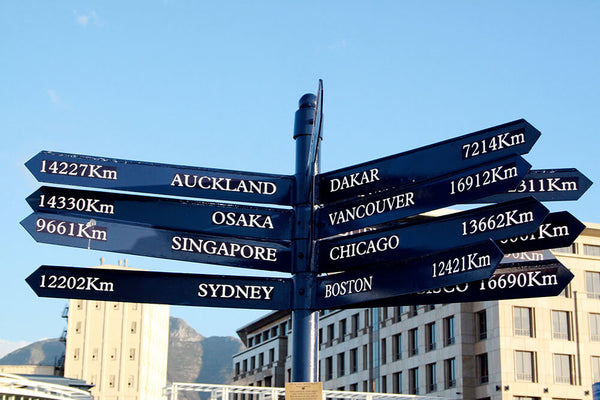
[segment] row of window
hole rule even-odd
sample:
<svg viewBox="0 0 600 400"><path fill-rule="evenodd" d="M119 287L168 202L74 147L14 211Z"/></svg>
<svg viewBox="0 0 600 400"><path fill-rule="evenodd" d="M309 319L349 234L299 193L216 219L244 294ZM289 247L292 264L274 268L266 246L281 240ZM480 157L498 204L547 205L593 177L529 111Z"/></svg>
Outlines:
<svg viewBox="0 0 600 400"><path fill-rule="evenodd" d="M537 369L537 353L529 351L515 351L515 381L538 382ZM554 378L554 382L560 384L568 384L573 385L577 384L575 381L575 356L571 354L553 354ZM590 360L592 372L592 377L594 382L600 381L600 356L592 356Z"/></svg>
<svg viewBox="0 0 600 400"><path fill-rule="evenodd" d="M112 348L107 357L110 360L117 360L117 356L118 352L116 348ZM99 352L98 348L94 348L91 354L91 361L95 361L99 359ZM136 357L136 348L129 348L129 360L135 361ZM75 348L73 352L73 360L79 360L81 356L81 352L79 348Z"/></svg>
<svg viewBox="0 0 600 400"><path fill-rule="evenodd" d="M247 347L249 348L257 345L272 338L279 336L283 336L287 335L288 325L288 320L278 325L272 327L264 331L250 337L248 339Z"/></svg>
<svg viewBox="0 0 600 400"><path fill-rule="evenodd" d="M523 336L536 337L534 309L529 307L513 307L514 334L517 336ZM551 310L552 332L552 338L562 340L573 340L573 317L571 311ZM600 313L588 313L589 323L590 341L600 341Z"/></svg>
<svg viewBox="0 0 600 400"><path fill-rule="evenodd" d="M252 356L248 359L244 359L241 363L236 361L235 365L235 374L237 375L251 371L262 368L265 364L265 353L261 352L256 356ZM272 364L275 360L275 349L273 348L268 350L268 364Z"/></svg>
<svg viewBox="0 0 600 400"><path fill-rule="evenodd" d="M571 246L560 248L555 249L555 251L560 252L574 254L582 254L587 256L591 256L600 257L600 246L597 245L573 243Z"/></svg>

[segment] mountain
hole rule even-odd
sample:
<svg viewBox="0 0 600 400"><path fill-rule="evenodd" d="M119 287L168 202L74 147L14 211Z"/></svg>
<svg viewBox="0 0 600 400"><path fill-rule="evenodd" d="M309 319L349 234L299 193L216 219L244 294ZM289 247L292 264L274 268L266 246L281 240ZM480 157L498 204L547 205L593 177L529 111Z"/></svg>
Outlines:
<svg viewBox="0 0 600 400"><path fill-rule="evenodd" d="M183 319L171 317L169 322L169 346L167 376L167 382L230 384L232 379L232 356L243 348L242 342L234 337L204 337L186 323ZM57 339L48 339L33 343L12 352L0 359L0 365L55 365L55 360L64 355L65 345ZM178 399L194 400L199 399L198 393L192 392L180 392Z"/></svg>
<svg viewBox="0 0 600 400"><path fill-rule="evenodd" d="M35 342L12 352L0 359L0 365L38 365L51 366L55 365L55 361L63 355L65 350L65 345L57 338L55 339L48 339L36 342Z"/></svg>

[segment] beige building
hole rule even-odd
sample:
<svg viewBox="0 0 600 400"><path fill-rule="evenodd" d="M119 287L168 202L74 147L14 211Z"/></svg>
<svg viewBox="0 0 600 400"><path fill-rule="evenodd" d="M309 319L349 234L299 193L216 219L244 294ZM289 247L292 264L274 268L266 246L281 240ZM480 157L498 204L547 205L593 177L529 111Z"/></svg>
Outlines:
<svg viewBox="0 0 600 400"><path fill-rule="evenodd" d="M169 331L169 306L159 305L81 300L71 299L68 308L68 326L66 334L65 377L82 379L95 386L90 390L96 400L157 400L162 398L162 391L166 384ZM101 265L95 268L127 268L113 265Z"/></svg>
<svg viewBox="0 0 600 400"><path fill-rule="evenodd" d="M404 306L325 311L321 313L319 323L319 375L325 389L354 391L423 394L455 399L566 400L592 400L592 383L600 380L600 224L586 224L586 229L573 246L555 251L556 256L575 276L566 290L557 297L418 306ZM275 312L238 330L238 334L248 348L234 356L234 385L280 386L291 378L291 358L290 315L286 312Z"/></svg>

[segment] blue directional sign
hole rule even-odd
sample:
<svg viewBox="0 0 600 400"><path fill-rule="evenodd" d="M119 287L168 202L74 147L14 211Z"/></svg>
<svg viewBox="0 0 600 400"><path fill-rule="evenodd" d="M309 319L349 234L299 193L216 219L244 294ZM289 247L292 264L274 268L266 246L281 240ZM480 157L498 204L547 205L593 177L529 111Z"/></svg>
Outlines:
<svg viewBox="0 0 600 400"><path fill-rule="evenodd" d="M474 167L436 179L405 187L387 190L377 194L355 199L350 201L327 204L316 210L317 237L322 238L369 226L380 224L456 204L468 202L472 199L496 192L501 192L515 187L529 169L531 165L519 156L513 156Z"/></svg>
<svg viewBox="0 0 600 400"><path fill-rule="evenodd" d="M460 284L419 292L379 301L369 301L345 305L338 308L355 308L439 304L527 298L556 296L562 292L572 279L574 275L556 259L552 260L523 262L499 265L493 275L488 279Z"/></svg>
<svg viewBox="0 0 600 400"><path fill-rule="evenodd" d="M337 308L350 305L354 303L368 301L379 301L411 293L488 278L492 274L504 255L492 241L488 241L478 244L427 255L423 257L396 260L394 264L384 267L361 269L357 271L347 272L318 277L317 295L315 309Z"/></svg>
<svg viewBox="0 0 600 400"><path fill-rule="evenodd" d="M244 202L291 205L291 190L294 180L292 176L267 174L152 163L61 153L42 151L25 164L38 181L50 183L146 193L150 193L197 198L228 200Z"/></svg>
<svg viewBox="0 0 600 400"><path fill-rule="evenodd" d="M471 203L490 203L501 202L529 196L533 196L540 201L556 201L577 200L588 190L592 183L588 178L576 169L571 168L567 169L530 170L516 187L505 192L484 197L471 201Z"/></svg>
<svg viewBox="0 0 600 400"><path fill-rule="evenodd" d="M291 306L291 278L271 278L172 273L146 271L123 269L93 268L81 268L58 266L41 266L25 280L37 295L42 297L159 304L277 310L288 310Z"/></svg>
<svg viewBox="0 0 600 400"><path fill-rule="evenodd" d="M557 248L570 246L585 228L586 226L569 213L564 211L562 212L550 213L536 231L529 234L523 235L497 240L496 243L504 254L525 252L535 250L539 250Z"/></svg>
<svg viewBox="0 0 600 400"><path fill-rule="evenodd" d="M399 259L423 255L490 239L496 240L531 233L536 230L549 212L543 205L533 198L528 198L449 215L428 221L401 225L397 227L378 230L372 233L327 239L317 242L316 253L319 272L333 272L371 265L389 263Z"/></svg>
<svg viewBox="0 0 600 400"><path fill-rule="evenodd" d="M290 272L291 253L290 244L233 238L221 238L189 232L154 228L142 225L125 224L104 220L37 212L32 214L21 222L24 227L37 242L97 250L169 259L284 272Z"/></svg>
<svg viewBox="0 0 600 400"><path fill-rule="evenodd" d="M124 223L142 224L152 227L210 234L283 241L291 239L291 232L293 211L289 209L281 209L195 201L132 195L109 192L88 191L44 186L28 197L27 201L34 211L107 220Z"/></svg>
<svg viewBox="0 0 600 400"><path fill-rule="evenodd" d="M527 153L539 137L541 133L525 120L521 119L512 122L394 155L318 175L318 203L327 203L362 196L396 187L401 187L441 176L510 155Z"/></svg>

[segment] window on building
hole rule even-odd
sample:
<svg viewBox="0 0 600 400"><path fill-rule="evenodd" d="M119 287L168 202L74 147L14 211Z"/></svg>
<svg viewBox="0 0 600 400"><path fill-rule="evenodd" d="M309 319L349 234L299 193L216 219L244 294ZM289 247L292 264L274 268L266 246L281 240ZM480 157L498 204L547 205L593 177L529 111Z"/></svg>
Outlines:
<svg viewBox="0 0 600 400"><path fill-rule="evenodd" d="M354 348L349 351L349 358L350 356L349 363L349 371L350 373L354 373L358 371L358 348Z"/></svg>
<svg viewBox="0 0 600 400"><path fill-rule="evenodd" d="M533 312L532 308L526 307L513 307L514 325L514 334L517 336L524 336L535 337L535 334L533 320Z"/></svg>
<svg viewBox="0 0 600 400"><path fill-rule="evenodd" d="M255 338L251 337L249 338L248 339L248 347L252 347L254 344L254 339Z"/></svg>
<svg viewBox="0 0 600 400"><path fill-rule="evenodd" d="M402 354L401 341L402 336L400 333L392 336L392 360L395 361L399 360L402 358Z"/></svg>
<svg viewBox="0 0 600 400"><path fill-rule="evenodd" d="M394 322L396 323L400 321L401 321L402 309L404 308L401 306L397 306L395 307L394 308Z"/></svg>
<svg viewBox="0 0 600 400"><path fill-rule="evenodd" d="M324 379L327 380L331 380L333 377L333 360L332 356L330 356L325 359L325 375Z"/></svg>
<svg viewBox="0 0 600 400"><path fill-rule="evenodd" d="M136 321L132 321L131 324L130 328L130 332L131 334L135 334L137 330L137 325Z"/></svg>
<svg viewBox="0 0 600 400"><path fill-rule="evenodd" d="M425 310L426 312L435 310L435 304L430 304L425 306Z"/></svg>
<svg viewBox="0 0 600 400"><path fill-rule="evenodd" d="M382 307L381 309L380 307L381 322L384 323L388 318L388 308L386 307Z"/></svg>
<svg viewBox="0 0 600 400"><path fill-rule="evenodd" d="M273 349L269 349L269 362L270 364L274 362L275 360L275 349L271 348Z"/></svg>
<svg viewBox="0 0 600 400"><path fill-rule="evenodd" d="M596 313L591 313L589 314L590 336L590 340L596 342L600 341L600 314Z"/></svg>
<svg viewBox="0 0 600 400"><path fill-rule="evenodd" d="M358 332L360 327L359 324L360 320L360 316L359 313L355 313L357 314L353 314L351 318L351 328L352 330L351 335L353 338L357 336L358 336Z"/></svg>
<svg viewBox="0 0 600 400"><path fill-rule="evenodd" d="M586 271L585 275L586 281L586 286L587 298L600 299L600 272L594 272Z"/></svg>
<svg viewBox="0 0 600 400"><path fill-rule="evenodd" d="M428 394L437 390L437 365L436 363L426 364L426 388Z"/></svg>
<svg viewBox="0 0 600 400"><path fill-rule="evenodd" d="M271 328L271 337L277 337L278 335L278 326L275 326Z"/></svg>
<svg viewBox="0 0 600 400"><path fill-rule="evenodd" d="M591 357L592 369L592 382L600 382L600 356L593 356Z"/></svg>
<svg viewBox="0 0 600 400"><path fill-rule="evenodd" d="M384 375L381 378L381 392L383 393L387 393L387 377L388 376Z"/></svg>
<svg viewBox="0 0 600 400"><path fill-rule="evenodd" d="M77 347L74 351L73 355L73 359L75 360L79 360L80 356L80 349L78 348Z"/></svg>
<svg viewBox="0 0 600 400"><path fill-rule="evenodd" d="M447 346L455 343L455 320L454 316L452 316L444 318L444 345Z"/></svg>
<svg viewBox="0 0 600 400"><path fill-rule="evenodd" d="M487 321L486 310L482 310L475 313L476 333L476 338L479 340L483 340L487 339Z"/></svg>
<svg viewBox="0 0 600 400"><path fill-rule="evenodd" d="M248 360L246 359L244 360L243 361L243 365L242 363L243 367L242 372L244 372L244 373L248 371Z"/></svg>
<svg viewBox="0 0 600 400"><path fill-rule="evenodd" d="M264 386L267 387L272 387L272 378L271 376L267 376L266 378L265 376L264 382Z"/></svg>
<svg viewBox="0 0 600 400"><path fill-rule="evenodd" d="M110 388L114 388L115 386L115 375L109 375L108 382L108 387Z"/></svg>
<svg viewBox="0 0 600 400"><path fill-rule="evenodd" d="M573 356L568 354L553 354L554 366L554 379L555 383L573 384Z"/></svg>
<svg viewBox="0 0 600 400"><path fill-rule="evenodd" d="M327 345L330 346L333 344L334 336L334 326L333 324L329 324L327 327Z"/></svg>
<svg viewBox="0 0 600 400"><path fill-rule="evenodd" d="M418 315L418 310L417 305L410 305L412 306L409 306L408 318L413 317Z"/></svg>
<svg viewBox="0 0 600 400"><path fill-rule="evenodd" d="M431 322L433 323L426 324L425 327L425 339L426 351L430 351L435 350L436 346L436 326L435 322Z"/></svg>
<svg viewBox="0 0 600 400"><path fill-rule="evenodd" d="M363 345L362 357L363 359L363 370L367 370L369 367L369 358L368 345Z"/></svg>
<svg viewBox="0 0 600 400"><path fill-rule="evenodd" d="M349 391L357 392L358 390L358 383L353 383L349 385Z"/></svg>
<svg viewBox="0 0 600 400"><path fill-rule="evenodd" d="M415 328L408 331L408 348L409 356L413 356L418 354L418 328Z"/></svg>
<svg viewBox="0 0 600 400"><path fill-rule="evenodd" d="M536 356L535 352L525 351L515 351L515 380L520 381L532 382L536 382Z"/></svg>
<svg viewBox="0 0 600 400"><path fill-rule="evenodd" d="M446 389L456 387L456 365L455 358L452 358L444 360L444 380Z"/></svg>
<svg viewBox="0 0 600 400"><path fill-rule="evenodd" d="M266 341L271 337L269 336L270 332L269 330L265 330L262 334L262 340L264 341Z"/></svg>
<svg viewBox="0 0 600 400"><path fill-rule="evenodd" d="M600 246L597 245L585 244L583 246L583 251L584 255L600 257Z"/></svg>
<svg viewBox="0 0 600 400"><path fill-rule="evenodd" d="M258 367L261 368L264 366L264 352L260 352L258 356Z"/></svg>
<svg viewBox="0 0 600 400"><path fill-rule="evenodd" d="M129 388L133 388L134 386L134 377L133 375L129 375L127 381L127 387Z"/></svg>
<svg viewBox="0 0 600 400"><path fill-rule="evenodd" d="M252 356L250 359L250 370L255 370L256 368L256 356Z"/></svg>
<svg viewBox="0 0 600 400"><path fill-rule="evenodd" d="M338 377L341 377L345 375L346 374L345 361L345 353L342 352L337 355L337 361Z"/></svg>
<svg viewBox="0 0 600 400"><path fill-rule="evenodd" d="M476 356L476 366L477 372L476 370L478 382L480 384L487 384L489 380L488 359L488 353L484 353Z"/></svg>
<svg viewBox="0 0 600 400"><path fill-rule="evenodd" d="M571 254L575 254L576 252L576 246L574 242L572 245L566 247L556 248L552 251L565 253Z"/></svg>
<svg viewBox="0 0 600 400"><path fill-rule="evenodd" d="M130 348L129 355L129 359L131 360L135 360L136 356L136 349L134 348Z"/></svg>
<svg viewBox="0 0 600 400"><path fill-rule="evenodd" d="M339 342L343 342L347 333L346 319L343 319L339 321L339 328L338 326L339 334Z"/></svg>
<svg viewBox="0 0 600 400"><path fill-rule="evenodd" d="M419 394L419 384L418 367L410 369L409 370L409 394L413 394L414 395Z"/></svg>
<svg viewBox="0 0 600 400"><path fill-rule="evenodd" d="M392 382L393 388L393 392L396 393L403 393L402 378L402 373L400 370L399 372L395 372L393 375L393 384Z"/></svg>
<svg viewBox="0 0 600 400"><path fill-rule="evenodd" d="M239 375L240 373L240 364L241 363L237 362L235 364L235 375Z"/></svg>
<svg viewBox="0 0 600 400"><path fill-rule="evenodd" d="M566 311L562 311L552 310L552 335L554 339L567 340L572 340L571 329L571 317L570 312Z"/></svg>
<svg viewBox="0 0 600 400"><path fill-rule="evenodd" d="M322 345L323 343L323 329L321 328L319 328L318 333L318 341L319 345Z"/></svg>

